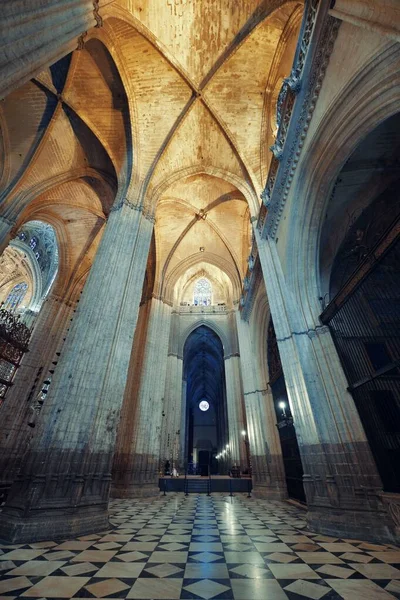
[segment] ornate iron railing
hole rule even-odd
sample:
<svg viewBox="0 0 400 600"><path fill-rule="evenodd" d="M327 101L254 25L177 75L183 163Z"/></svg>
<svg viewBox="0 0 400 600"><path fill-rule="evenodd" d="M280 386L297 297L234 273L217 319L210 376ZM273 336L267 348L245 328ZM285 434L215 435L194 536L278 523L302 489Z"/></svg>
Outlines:
<svg viewBox="0 0 400 600"><path fill-rule="evenodd" d="M400 218L368 254L321 315L321 321L329 327L353 397L378 467L386 491L400 492Z"/></svg>
<svg viewBox="0 0 400 600"><path fill-rule="evenodd" d="M12 383L24 353L28 351L28 347L31 334L31 330L20 320L20 316L6 309L1 305L0 310L0 406L3 401L6 394Z"/></svg>

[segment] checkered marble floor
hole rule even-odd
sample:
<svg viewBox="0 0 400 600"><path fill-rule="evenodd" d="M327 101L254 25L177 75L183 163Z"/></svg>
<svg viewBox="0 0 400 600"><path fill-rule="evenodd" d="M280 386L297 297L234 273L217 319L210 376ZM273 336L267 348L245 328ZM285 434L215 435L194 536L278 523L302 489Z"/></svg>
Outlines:
<svg viewBox="0 0 400 600"><path fill-rule="evenodd" d="M112 530L67 541L51 541L26 545L0 546L0 600L15 598L44 598L48 600L63 598L122 598L142 600L197 599L272 600L340 600L385 600L400 598L400 549L353 540L330 538L305 530L304 511L285 503L256 500L237 495L232 498L222 495L185 497L181 494L170 494L153 500L117 500L110 503Z"/></svg>

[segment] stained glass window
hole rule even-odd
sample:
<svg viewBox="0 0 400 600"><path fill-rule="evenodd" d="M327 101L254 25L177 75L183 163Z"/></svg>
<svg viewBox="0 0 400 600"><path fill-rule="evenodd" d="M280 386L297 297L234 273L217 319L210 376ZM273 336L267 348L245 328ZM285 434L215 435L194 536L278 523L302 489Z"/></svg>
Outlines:
<svg viewBox="0 0 400 600"><path fill-rule="evenodd" d="M36 248L37 244L37 239L34 237L33 236L30 240L29 245L32 250L34 250Z"/></svg>
<svg viewBox="0 0 400 600"><path fill-rule="evenodd" d="M8 310L12 310L17 308L21 303L25 296L28 289L28 284L25 282L21 282L23 283L16 284L12 289L8 295L6 300L4 304L4 308Z"/></svg>
<svg viewBox="0 0 400 600"><path fill-rule="evenodd" d="M206 306L211 305L212 295L212 287L210 282L205 278L201 278L195 283L194 290L194 296L193 300L195 306Z"/></svg>

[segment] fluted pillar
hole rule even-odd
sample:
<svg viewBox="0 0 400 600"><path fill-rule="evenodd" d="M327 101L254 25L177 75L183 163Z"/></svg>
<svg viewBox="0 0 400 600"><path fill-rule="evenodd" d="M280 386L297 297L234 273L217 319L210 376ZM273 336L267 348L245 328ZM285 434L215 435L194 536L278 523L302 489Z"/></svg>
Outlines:
<svg viewBox="0 0 400 600"><path fill-rule="evenodd" d="M170 460L171 468L175 467L179 471L181 467L181 443L180 434L181 422L182 400L182 376L183 360L177 354L169 353L167 360L167 365L165 389L163 426L161 433L161 446L160 451L161 467L163 470L166 460Z"/></svg>
<svg viewBox="0 0 400 600"><path fill-rule="evenodd" d="M181 469L184 470L186 469L187 459L188 458L186 453L187 447L188 434L187 421L187 399L186 395L187 391L187 380L185 375L183 371L183 359L182 361L182 370L181 393L181 404L180 427L180 461Z"/></svg>
<svg viewBox="0 0 400 600"><path fill-rule="evenodd" d="M38 429L27 454L18 477L12 487L0 521L0 538L15 542L72 537L109 527L107 509L111 477L111 469L117 426L125 388L133 338L141 295L148 252L153 228L153 219L142 213L141 208L129 200L117 200L111 213L67 340L66 345L44 406Z"/></svg>
<svg viewBox="0 0 400 600"><path fill-rule="evenodd" d="M392 524L380 500L381 482L353 400L346 388L347 384L328 328L321 326L317 319L314 324L307 323L296 299L286 283L275 242L269 239L261 240L257 232L260 261L266 283L267 293L278 344L291 409L294 419L304 472L303 480L308 506L308 520L310 527L329 535L358 538L368 536L372 539L384 541L393 541Z"/></svg>
<svg viewBox="0 0 400 600"><path fill-rule="evenodd" d="M3 98L13 90L19 87L41 71L77 48L79 36L101 22L99 11L95 7L96 3L100 6L110 1L105 0L95 3L91 0L3 0L1 4L0 47L0 98Z"/></svg>
<svg viewBox="0 0 400 600"><path fill-rule="evenodd" d="M75 303L60 297L54 294L50 294L43 304L37 319L29 347L29 351L24 356L15 376L14 383L0 408L0 481L3 486L10 486L17 476L20 466L22 457L32 436L32 429L27 425L32 412L31 407L33 402L42 388L43 382L49 375L49 370L57 352L61 347L72 316Z"/></svg>
<svg viewBox="0 0 400 600"><path fill-rule="evenodd" d="M235 464L241 466L242 471L247 468L246 448L241 431L246 430L245 422L242 389L242 384L240 374L240 356L231 355L224 358L225 372L226 392L228 420L230 457L231 466Z"/></svg>
<svg viewBox="0 0 400 600"><path fill-rule="evenodd" d="M262 388L258 372L257 360L252 345L249 324L242 320L239 311L237 317L237 326L240 351L241 367L247 426L247 434L250 448L253 483L253 491L261 497L273 499L280 499L285 498L287 494L279 435L276 426L276 418L274 413L272 395Z"/></svg>
<svg viewBox="0 0 400 600"><path fill-rule="evenodd" d="M150 312L139 393L137 398L133 398L135 415L133 435L130 441L130 445L126 450L127 455L126 460L127 469L123 477L118 478L114 484L114 495L121 497L133 497L157 494L160 465L160 451L161 429L164 419L164 392L167 361L168 343L170 323L171 307L160 299L152 298Z"/></svg>

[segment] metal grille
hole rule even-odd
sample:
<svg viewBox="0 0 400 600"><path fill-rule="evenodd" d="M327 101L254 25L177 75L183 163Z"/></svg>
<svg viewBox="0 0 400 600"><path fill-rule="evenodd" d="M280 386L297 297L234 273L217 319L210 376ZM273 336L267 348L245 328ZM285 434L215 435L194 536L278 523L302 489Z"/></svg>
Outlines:
<svg viewBox="0 0 400 600"><path fill-rule="evenodd" d="M2 358L0 358L0 380L2 380L6 382L10 382L12 380L16 367L12 364Z"/></svg>
<svg viewBox="0 0 400 600"><path fill-rule="evenodd" d="M321 316L322 322L328 324L349 383L349 389L353 396L374 455L386 491L400 491L400 239L398 222L357 270Z"/></svg>

